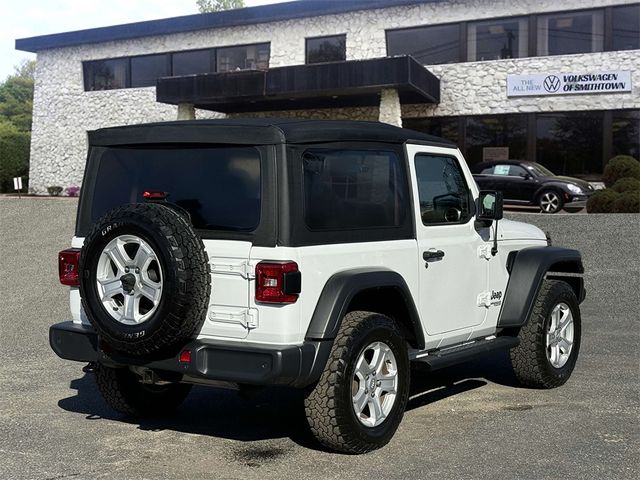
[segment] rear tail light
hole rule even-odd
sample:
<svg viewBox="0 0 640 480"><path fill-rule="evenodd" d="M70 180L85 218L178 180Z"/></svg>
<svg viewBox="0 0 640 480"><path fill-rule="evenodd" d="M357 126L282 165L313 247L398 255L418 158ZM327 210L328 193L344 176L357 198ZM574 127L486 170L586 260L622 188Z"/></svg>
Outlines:
<svg viewBox="0 0 640 480"><path fill-rule="evenodd" d="M293 303L297 301L301 288L301 275L298 266L295 262L259 262L256 267L256 291L255 298L256 302L284 304Z"/></svg>
<svg viewBox="0 0 640 480"><path fill-rule="evenodd" d="M69 286L79 286L79 279L78 266L81 249L66 249L58 253L59 280L61 284Z"/></svg>

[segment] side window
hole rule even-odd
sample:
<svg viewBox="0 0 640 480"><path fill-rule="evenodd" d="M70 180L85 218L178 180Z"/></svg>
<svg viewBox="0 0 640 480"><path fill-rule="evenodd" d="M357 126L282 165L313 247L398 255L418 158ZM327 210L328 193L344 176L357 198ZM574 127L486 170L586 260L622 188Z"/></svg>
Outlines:
<svg viewBox="0 0 640 480"><path fill-rule="evenodd" d="M420 153L415 156L415 162L418 185L421 217L424 225L465 223L472 217L472 198L458 161L453 157Z"/></svg>
<svg viewBox="0 0 640 480"><path fill-rule="evenodd" d="M483 168L480 174L485 175L492 175L493 173L494 168L492 165L491 167Z"/></svg>
<svg viewBox="0 0 640 480"><path fill-rule="evenodd" d="M509 175L514 176L522 177L526 177L528 173L527 172L523 167L516 165L511 165L510 168Z"/></svg>
<svg viewBox="0 0 640 480"><path fill-rule="evenodd" d="M493 174L496 175L506 176L510 174L510 165L495 165L493 168Z"/></svg>
<svg viewBox="0 0 640 480"><path fill-rule="evenodd" d="M313 148L306 150L303 155L304 183L304 212L306 225L312 230L335 230L398 227L403 225L407 210L408 187L402 162L396 153L391 151Z"/></svg>

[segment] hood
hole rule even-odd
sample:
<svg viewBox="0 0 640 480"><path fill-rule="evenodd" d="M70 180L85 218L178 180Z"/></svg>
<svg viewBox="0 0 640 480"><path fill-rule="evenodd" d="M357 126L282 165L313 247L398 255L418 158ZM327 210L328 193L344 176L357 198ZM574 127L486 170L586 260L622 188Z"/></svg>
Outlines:
<svg viewBox="0 0 640 480"><path fill-rule="evenodd" d="M536 226L529 224L505 219L499 220L499 240L541 240L546 242L546 236L544 232Z"/></svg>
<svg viewBox="0 0 640 480"><path fill-rule="evenodd" d="M557 180L568 183L572 183L578 186L585 191L594 191L594 188L587 181L580 179L572 177L564 176L557 176L553 177L547 177L551 180Z"/></svg>

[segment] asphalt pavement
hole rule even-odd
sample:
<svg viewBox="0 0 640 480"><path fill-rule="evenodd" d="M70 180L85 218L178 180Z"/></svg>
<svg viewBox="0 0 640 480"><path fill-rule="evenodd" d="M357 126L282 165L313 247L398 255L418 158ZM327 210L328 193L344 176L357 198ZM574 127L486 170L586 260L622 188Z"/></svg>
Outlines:
<svg viewBox="0 0 640 480"><path fill-rule="evenodd" d="M583 305L583 343L576 370L566 386L552 390L531 390L517 387L504 353L429 376L416 371L412 376L412 396L404 419L392 442L382 450L356 457L324 451L310 438L302 412L299 392L272 388L246 400L229 391L196 387L175 416L166 420L132 421L110 410L98 394L91 374L83 374L80 364L61 360L48 348L48 325L69 318L68 290L57 282L56 252L69 246L75 220L76 200L67 199L0 198L0 479L240 479L374 478L381 479L637 479L640 471L639 383L640 283L640 215L557 215L507 214L513 218L537 224L552 234L554 244L581 249L585 262L587 298Z"/></svg>

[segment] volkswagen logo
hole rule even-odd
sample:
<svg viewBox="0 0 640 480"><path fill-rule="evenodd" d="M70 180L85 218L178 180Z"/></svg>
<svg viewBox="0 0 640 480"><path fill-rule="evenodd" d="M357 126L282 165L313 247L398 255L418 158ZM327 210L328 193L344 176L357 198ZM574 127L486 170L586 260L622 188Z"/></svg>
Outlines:
<svg viewBox="0 0 640 480"><path fill-rule="evenodd" d="M544 80L543 85L546 91L550 93L554 93L558 91L560 87L560 80L557 76L553 75L548 75Z"/></svg>

